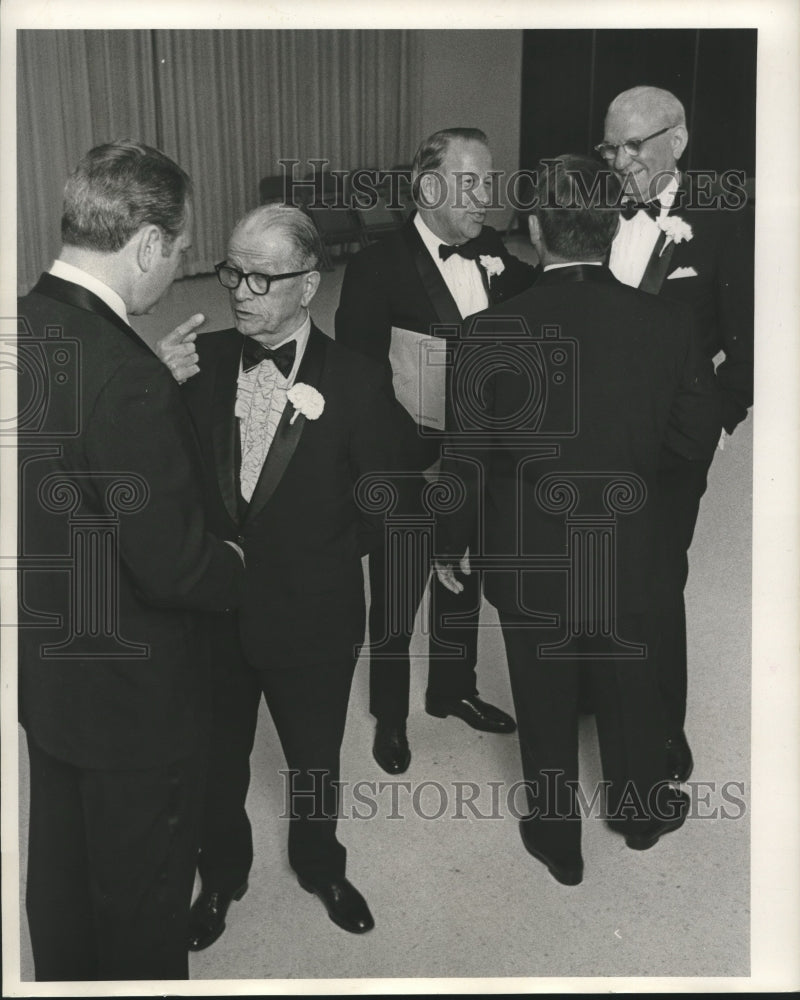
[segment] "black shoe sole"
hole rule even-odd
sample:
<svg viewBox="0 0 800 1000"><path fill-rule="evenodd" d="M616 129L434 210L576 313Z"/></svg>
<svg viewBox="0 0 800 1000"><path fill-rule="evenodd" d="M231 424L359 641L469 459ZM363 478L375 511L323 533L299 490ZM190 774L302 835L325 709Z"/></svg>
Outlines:
<svg viewBox="0 0 800 1000"><path fill-rule="evenodd" d="M374 928L374 921L371 925L364 927L355 927L346 924L335 917L320 898L330 920L346 932L356 934L361 934L366 933ZM299 875L297 876L298 884L307 892L313 895L317 895L316 891L312 885L306 882Z"/></svg>

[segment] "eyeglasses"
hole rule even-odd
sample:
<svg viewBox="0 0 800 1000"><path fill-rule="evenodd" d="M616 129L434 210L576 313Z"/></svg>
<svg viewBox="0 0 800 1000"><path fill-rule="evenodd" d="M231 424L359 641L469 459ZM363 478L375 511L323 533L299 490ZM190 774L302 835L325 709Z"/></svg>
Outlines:
<svg viewBox="0 0 800 1000"><path fill-rule="evenodd" d="M219 281L226 289L233 290L238 288L242 280L246 280L247 286L254 295L265 295L269 292L272 282L311 273L310 269L302 270L275 275L271 275L255 272L247 273L222 261L214 266Z"/></svg>
<svg viewBox="0 0 800 1000"><path fill-rule="evenodd" d="M665 133L676 126L667 126L641 139L630 139L617 145L605 142L600 143L594 147L595 151L603 158L610 161L616 158L618 148L624 149L628 156L635 158L639 156L643 144L651 139L661 135Z"/></svg>

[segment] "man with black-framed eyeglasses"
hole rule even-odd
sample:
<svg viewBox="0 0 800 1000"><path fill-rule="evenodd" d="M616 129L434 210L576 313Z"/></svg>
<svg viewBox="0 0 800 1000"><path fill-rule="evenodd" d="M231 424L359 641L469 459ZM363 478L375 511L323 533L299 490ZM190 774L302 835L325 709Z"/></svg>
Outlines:
<svg viewBox="0 0 800 1000"><path fill-rule="evenodd" d="M157 350L183 388L206 462L206 493L213 524L224 525L245 551L247 592L241 615L219 619L213 632L214 702L199 869L203 889L191 908L189 950L199 951L221 936L230 904L244 895L253 859L252 834L245 807L260 697L263 693L287 761L281 789L275 796L289 822L289 863L303 888L317 895L338 927L357 935L373 928L373 918L364 898L345 876L346 850L337 837L339 757L355 663L365 632L365 593L361 558L382 535L382 517L363 513L354 491L363 474L392 472L400 409L382 366L336 343L315 327L308 310L320 282L321 245L313 222L299 209L265 204L240 220L229 239L226 258L214 267L228 295L236 329L183 337L177 330L162 340Z"/></svg>
<svg viewBox="0 0 800 1000"><path fill-rule="evenodd" d="M701 350L711 370L714 358L723 357L714 374L721 410L721 448L725 439L746 416L753 399L753 214L744 197L730 197L732 190L723 174L714 197L692 188L677 166L690 140L683 106L675 95L660 88L641 86L622 92L610 103L605 120L603 141L594 147L621 181L628 200L609 257L609 268L620 281L660 296L688 302L696 313ZM665 708L668 778L677 781L687 781L693 769L693 758L684 730L687 694L686 627L683 591L688 575L688 551L706 484L709 462L687 460L664 449L659 476L662 530L658 604L660 630L659 679Z"/></svg>

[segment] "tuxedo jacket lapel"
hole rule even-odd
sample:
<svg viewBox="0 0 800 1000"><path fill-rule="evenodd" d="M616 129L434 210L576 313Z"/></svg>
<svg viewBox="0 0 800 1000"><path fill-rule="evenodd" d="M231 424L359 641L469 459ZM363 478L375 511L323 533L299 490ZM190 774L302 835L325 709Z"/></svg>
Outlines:
<svg viewBox="0 0 800 1000"><path fill-rule="evenodd" d="M275 492L298 445L306 420L304 416L298 413L293 423L294 407L287 401L252 496L245 520L249 521L258 515ZM324 365L325 349L325 335L312 324L310 335L298 371L295 383L304 383L315 388L319 385Z"/></svg>
<svg viewBox="0 0 800 1000"><path fill-rule="evenodd" d="M666 232L661 231L652 252L638 289L654 294L659 293L666 277L674 250L676 244L672 240L667 244Z"/></svg>
<svg viewBox="0 0 800 1000"><path fill-rule="evenodd" d="M458 308L439 270L418 233L412 219L407 223L404 233L412 259L425 291L431 303L438 322L444 325L460 324L462 318Z"/></svg>
<svg viewBox="0 0 800 1000"><path fill-rule="evenodd" d="M94 313L104 318L138 345L140 349L152 353L147 343L100 298L92 292L82 286L48 273L43 273L32 291L68 305Z"/></svg>

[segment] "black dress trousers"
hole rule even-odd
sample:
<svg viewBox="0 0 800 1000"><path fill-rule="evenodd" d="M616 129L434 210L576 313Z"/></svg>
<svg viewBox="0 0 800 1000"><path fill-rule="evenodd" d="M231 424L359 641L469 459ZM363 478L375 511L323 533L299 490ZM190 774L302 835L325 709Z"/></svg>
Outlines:
<svg viewBox="0 0 800 1000"><path fill-rule="evenodd" d="M188 979L188 919L197 854L202 775L198 760L182 760L159 767L128 771L79 768L50 756L29 738L30 778L30 821L26 904L37 981Z"/></svg>
<svg viewBox="0 0 800 1000"><path fill-rule="evenodd" d="M422 498L427 481L420 475L399 480L399 503L388 519L382 543L377 545L369 554L370 607L369 612L370 711L378 720L388 723L403 723L409 711L410 665L409 651L415 620L429 576L431 580L427 693L435 697L460 699L476 694L477 633L480 604L480 582L476 573L461 578L465 591L456 596L440 584L435 574L431 578L430 559L434 553L431 527ZM412 526L415 516L422 525L417 530Z"/></svg>

